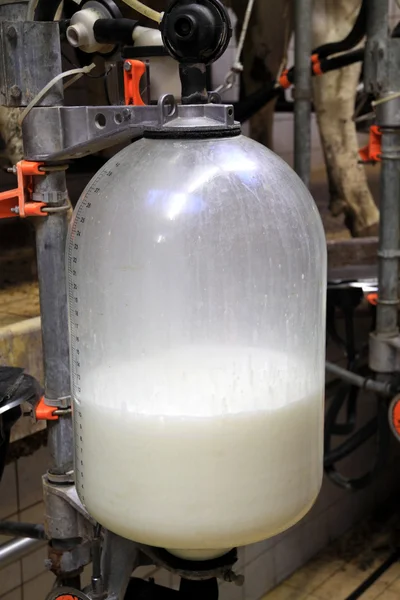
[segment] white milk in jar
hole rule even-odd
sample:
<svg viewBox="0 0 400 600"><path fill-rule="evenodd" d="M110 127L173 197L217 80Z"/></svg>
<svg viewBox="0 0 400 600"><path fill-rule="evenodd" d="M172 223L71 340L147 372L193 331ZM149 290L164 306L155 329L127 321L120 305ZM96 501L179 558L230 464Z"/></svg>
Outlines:
<svg viewBox="0 0 400 600"><path fill-rule="evenodd" d="M303 357L294 358L283 353L256 348L195 346L178 348L163 354L127 363L103 365L88 374L81 395L83 403L76 401L74 413L76 448L76 478L78 493L90 513L105 527L126 538L154 546L163 547L184 558L202 559L218 556L235 546L256 542L274 535L294 524L309 510L319 491L322 478L323 428L323 384L313 368Z"/></svg>

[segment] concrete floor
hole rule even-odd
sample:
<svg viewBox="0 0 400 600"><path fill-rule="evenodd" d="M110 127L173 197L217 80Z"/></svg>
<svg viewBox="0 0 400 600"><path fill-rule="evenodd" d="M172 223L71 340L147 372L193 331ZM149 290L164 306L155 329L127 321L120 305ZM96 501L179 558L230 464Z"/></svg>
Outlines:
<svg viewBox="0 0 400 600"><path fill-rule="evenodd" d="M391 556L398 541L400 515L398 508L394 513L389 501L380 509L378 517L371 517L358 525L322 552L283 583L265 596L263 600L344 600L379 567ZM361 596L361 600L398 600L400 596L400 562L396 561L368 590Z"/></svg>

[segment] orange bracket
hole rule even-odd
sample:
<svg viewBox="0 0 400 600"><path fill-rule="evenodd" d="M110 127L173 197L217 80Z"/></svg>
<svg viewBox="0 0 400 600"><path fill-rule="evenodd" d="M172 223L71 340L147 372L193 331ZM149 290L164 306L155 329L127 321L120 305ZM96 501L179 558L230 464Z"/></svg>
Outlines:
<svg viewBox="0 0 400 600"><path fill-rule="evenodd" d="M369 141L368 145L358 151L361 158L362 162L369 163L373 162L373 163L381 161L381 143L382 133L377 125L370 126Z"/></svg>
<svg viewBox="0 0 400 600"><path fill-rule="evenodd" d="M287 69L283 71L279 79L279 84L282 88L286 89L288 88L292 85L288 78L289 69Z"/></svg>
<svg viewBox="0 0 400 600"><path fill-rule="evenodd" d="M0 218L9 218L19 216L23 218L27 217L36 216L44 217L48 215L42 212L42 208L47 205L42 202L32 202L27 200L32 193L32 176L45 176L44 172L38 169L44 163L22 160L16 164L15 169L17 177L17 188L0 193Z"/></svg>
<svg viewBox="0 0 400 600"><path fill-rule="evenodd" d="M128 105L144 106L145 104L142 99L140 93L140 82L142 77L146 72L146 65L141 61L130 59L124 61L124 90L125 104Z"/></svg>
<svg viewBox="0 0 400 600"><path fill-rule="evenodd" d="M58 408L54 406L48 406L45 402L44 396L42 396L40 400L35 409L36 420L58 420L58 415L53 414Z"/></svg>
<svg viewBox="0 0 400 600"><path fill-rule="evenodd" d="M376 293L369 293L367 296L367 302L373 306L377 306L378 304L378 294Z"/></svg>
<svg viewBox="0 0 400 600"><path fill-rule="evenodd" d="M400 399L398 395L393 401L390 410L389 416L392 429L399 439L400 437Z"/></svg>
<svg viewBox="0 0 400 600"><path fill-rule="evenodd" d="M323 74L323 73L320 60L318 54L313 54L311 57L312 66L312 70L313 74L318 76Z"/></svg>

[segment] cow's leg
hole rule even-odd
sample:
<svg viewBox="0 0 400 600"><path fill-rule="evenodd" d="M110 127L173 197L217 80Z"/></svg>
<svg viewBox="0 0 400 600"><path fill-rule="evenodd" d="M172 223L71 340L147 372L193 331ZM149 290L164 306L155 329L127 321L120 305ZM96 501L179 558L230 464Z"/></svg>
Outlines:
<svg viewBox="0 0 400 600"><path fill-rule="evenodd" d="M293 27L293 0L256 0L246 40L242 59L244 67L243 78L245 93L249 94L255 91L270 81L275 81L283 60L286 54ZM251 119L251 137L269 147L272 147L272 130L275 102L270 102ZM238 37L241 30L247 1L243 0L230 0L230 4L238 17Z"/></svg>
<svg viewBox="0 0 400 600"><path fill-rule="evenodd" d="M21 129L19 123L20 110L15 108L0 107L0 134L6 146L5 154L12 165L22 159L23 155L23 150Z"/></svg>
<svg viewBox="0 0 400 600"><path fill-rule="evenodd" d="M314 98L323 149L326 161L330 191L330 209L333 215L344 214L348 226L353 236L363 236L376 234L379 214L369 189L364 167L358 163L358 144L355 125L352 119L354 112L355 96L360 74L361 65L353 65L339 71L335 71L314 79ZM314 0L314 46L344 38L348 33L355 20L361 5L361 0Z"/></svg>

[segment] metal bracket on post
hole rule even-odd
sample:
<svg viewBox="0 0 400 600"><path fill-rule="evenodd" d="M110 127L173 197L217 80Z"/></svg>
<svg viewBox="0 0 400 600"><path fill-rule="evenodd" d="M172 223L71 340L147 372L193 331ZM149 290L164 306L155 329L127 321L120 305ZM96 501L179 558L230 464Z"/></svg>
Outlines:
<svg viewBox="0 0 400 600"><path fill-rule="evenodd" d="M46 207L46 203L42 202L31 201L33 190L32 176L43 176L46 174L39 169L44 163L22 160L14 166L13 171L17 178L17 187L0 193L0 219L11 218L18 216L22 218L29 217L47 217L46 213L41 212L43 208Z"/></svg>
<svg viewBox="0 0 400 600"><path fill-rule="evenodd" d="M371 369L377 373L385 374L389 374L400 371L400 336L390 337L386 337L375 332L370 334L369 341L369 365Z"/></svg>
<svg viewBox="0 0 400 600"><path fill-rule="evenodd" d="M141 563L141 558L138 546L133 542L119 536L109 531L105 532L101 564L101 571L104 577L103 583L105 595L108 600L123 600L132 573Z"/></svg>
<svg viewBox="0 0 400 600"><path fill-rule="evenodd" d="M91 544L93 537L93 528L95 522L86 511L79 499L74 485L57 485L49 480L47 476L43 476L43 487L45 511L45 527L47 536L51 541L47 566L56 576L66 575L79 573L84 567L91 562Z"/></svg>
<svg viewBox="0 0 400 600"><path fill-rule="evenodd" d="M156 106L90 106L68 107L61 106L33 108L23 122L24 146L27 157L45 162L61 162L88 155L118 144L128 142L143 135L143 130L150 127L162 127L180 118L196 116L207 117L206 125L208 129L236 128L232 106L210 104L190 106L176 105L174 97L170 95L162 96ZM37 138L30 135L30 131L39 131L49 126L50 122L62 132L63 148L49 153L45 144L39 145Z"/></svg>

